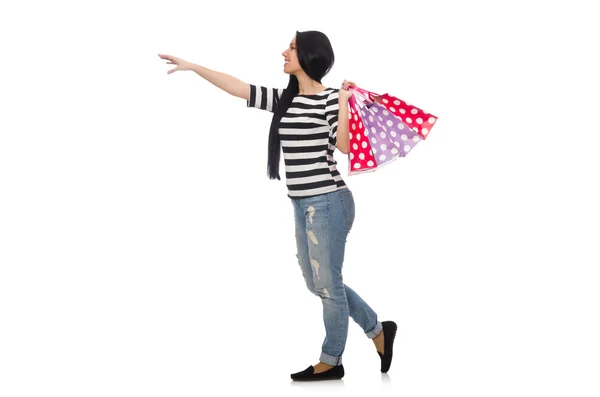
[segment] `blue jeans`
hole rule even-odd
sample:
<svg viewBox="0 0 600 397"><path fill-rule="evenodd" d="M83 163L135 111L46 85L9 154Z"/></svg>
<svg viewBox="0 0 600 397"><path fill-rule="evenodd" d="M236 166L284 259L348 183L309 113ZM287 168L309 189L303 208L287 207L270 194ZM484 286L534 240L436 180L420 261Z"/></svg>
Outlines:
<svg viewBox="0 0 600 397"><path fill-rule="evenodd" d="M368 338L372 339L382 331L382 324L377 320L377 315L355 291L343 283L342 272L346 239L354 221L355 209L353 195L347 187L336 191L307 198L291 198L294 209L296 242L298 251L297 256L307 288L322 300L326 336L322 346L320 361L330 365L341 365L347 337L349 315L362 328Z"/></svg>

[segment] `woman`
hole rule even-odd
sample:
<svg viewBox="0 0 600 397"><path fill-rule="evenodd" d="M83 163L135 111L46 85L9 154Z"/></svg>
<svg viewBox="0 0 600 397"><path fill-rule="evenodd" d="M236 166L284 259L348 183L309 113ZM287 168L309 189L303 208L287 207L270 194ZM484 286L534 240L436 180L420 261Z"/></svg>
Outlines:
<svg viewBox="0 0 600 397"><path fill-rule="evenodd" d="M284 72L290 75L287 89L270 88L245 83L234 77L167 55L159 54L160 58L168 60L167 64L178 65L168 74L181 70L191 70L221 89L247 101L247 106L273 112L269 138L268 177L280 180L279 172L280 152L283 148L288 193L294 209L297 256L307 288L322 300L326 334L319 363L291 376L295 380L341 379L344 375L342 358L347 336L349 315L362 328L368 338L373 340L381 361L381 372L386 373L391 365L393 344L397 327L393 321L378 322L376 314L360 296L343 282L342 269L346 239L354 221L355 209L353 195L337 171L333 153L336 147L344 154L349 154L348 101L352 94L347 89L353 82L345 80L341 89L327 88L320 82L334 64L334 54L329 40L325 34L317 31L297 32L283 55L285 59Z"/></svg>

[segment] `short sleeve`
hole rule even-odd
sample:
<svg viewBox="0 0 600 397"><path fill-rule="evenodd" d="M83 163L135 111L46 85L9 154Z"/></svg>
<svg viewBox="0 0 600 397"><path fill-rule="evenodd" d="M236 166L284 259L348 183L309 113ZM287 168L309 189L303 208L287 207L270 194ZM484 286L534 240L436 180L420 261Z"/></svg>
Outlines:
<svg viewBox="0 0 600 397"><path fill-rule="evenodd" d="M339 89L336 89L330 93L327 99L325 110L325 115L330 127L331 135L334 139L336 138L339 110L339 104L338 99Z"/></svg>
<svg viewBox="0 0 600 397"><path fill-rule="evenodd" d="M247 107L251 107L260 109L264 110L275 113L274 112L281 97L283 93L284 89L280 88L270 88L258 85L250 84L250 93L249 98L247 102Z"/></svg>

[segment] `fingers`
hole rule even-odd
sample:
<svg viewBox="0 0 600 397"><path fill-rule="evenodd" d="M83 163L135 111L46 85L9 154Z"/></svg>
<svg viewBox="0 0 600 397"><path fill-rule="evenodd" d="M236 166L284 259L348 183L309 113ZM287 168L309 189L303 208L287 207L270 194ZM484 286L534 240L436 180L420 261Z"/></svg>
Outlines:
<svg viewBox="0 0 600 397"><path fill-rule="evenodd" d="M176 59L178 59L174 57L169 55L162 54L158 54L161 59L165 59L169 61L168 64L177 64Z"/></svg>
<svg viewBox="0 0 600 397"><path fill-rule="evenodd" d="M343 84L342 85L342 89L347 90L351 86L357 86L355 85L357 84L352 81L344 80Z"/></svg>
<svg viewBox="0 0 600 397"><path fill-rule="evenodd" d="M169 61L165 64L176 65L178 66L168 71L167 70L167 74L171 74L176 71L181 70L179 69L179 65L176 61L177 58L174 57L169 55L163 54L158 54L158 55L161 59L165 59Z"/></svg>

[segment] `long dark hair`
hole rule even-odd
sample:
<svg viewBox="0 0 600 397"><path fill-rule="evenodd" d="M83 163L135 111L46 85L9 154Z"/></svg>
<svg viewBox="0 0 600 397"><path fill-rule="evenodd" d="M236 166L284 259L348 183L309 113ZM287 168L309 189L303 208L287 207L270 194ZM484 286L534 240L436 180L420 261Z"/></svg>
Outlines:
<svg viewBox="0 0 600 397"><path fill-rule="evenodd" d="M298 60L303 71L311 78L320 83L322 78L330 71L335 61L334 54L331 44L328 38L324 33L317 31L306 31L302 32L296 31L296 48ZM280 155L281 149L279 135L279 127L281 119L288 109L294 98L299 93L299 86L297 76L290 74L289 82L287 87L283 92L274 112L270 128L268 151L268 173L269 179L275 179L280 180L279 171Z"/></svg>

